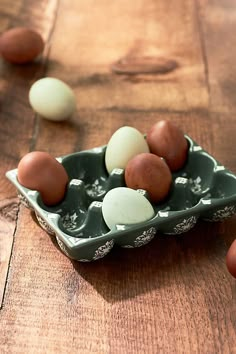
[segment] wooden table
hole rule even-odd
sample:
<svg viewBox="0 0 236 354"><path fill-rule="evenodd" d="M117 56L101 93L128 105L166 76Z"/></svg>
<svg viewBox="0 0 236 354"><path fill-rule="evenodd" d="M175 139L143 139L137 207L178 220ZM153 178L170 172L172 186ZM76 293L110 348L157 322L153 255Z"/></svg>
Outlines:
<svg viewBox="0 0 236 354"><path fill-rule="evenodd" d="M235 135L236 131L236 51L235 47L236 5L235 0L141 0L137 1L53 0L0 0L0 31L20 25L31 26L42 34L46 44L42 58L33 64L21 66L11 65L0 59L0 180L0 353L84 353L208 353L236 353L236 282L226 270L225 253L236 236L236 217L220 223L210 223L199 221L194 229L179 237L159 235L148 245L132 250L116 248L102 260L87 264L72 262L61 253L50 238L38 225L28 210L19 204L15 189L5 177L5 172L16 167L20 158L30 150L43 150L57 156L105 144L116 129L124 125L131 125L144 132L156 121L167 118L174 121L188 134L227 167L236 173ZM44 76L58 77L72 86L77 98L77 111L68 122L54 123L38 118L29 106L28 91L33 82Z"/></svg>

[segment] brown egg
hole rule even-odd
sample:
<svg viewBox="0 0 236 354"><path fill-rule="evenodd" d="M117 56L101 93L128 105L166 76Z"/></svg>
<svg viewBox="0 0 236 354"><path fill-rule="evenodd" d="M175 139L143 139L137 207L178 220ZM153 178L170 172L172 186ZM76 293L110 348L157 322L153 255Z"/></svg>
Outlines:
<svg viewBox="0 0 236 354"><path fill-rule="evenodd" d="M135 189L143 189L147 191L149 195L151 201L155 203L164 200L167 196L170 190L172 181L172 177L171 172L168 166L164 160L156 155L149 153L142 153L137 155L129 161L125 169L125 182L127 187Z"/></svg>
<svg viewBox="0 0 236 354"><path fill-rule="evenodd" d="M236 238L231 245L227 253L226 258L226 263L228 270L235 279L236 277Z"/></svg>
<svg viewBox="0 0 236 354"><path fill-rule="evenodd" d="M167 120L162 120L153 125L147 134L146 138L151 152L165 159L171 171L176 171L182 168L187 160L188 148L188 143L182 131L173 123Z"/></svg>
<svg viewBox="0 0 236 354"><path fill-rule="evenodd" d="M27 154L21 159L18 165L18 179L19 183L25 187L33 190L37 190L40 194L43 201L45 205L53 205L57 204L62 201L65 195L67 185L68 181L68 176L66 171L62 164L59 163L56 159L46 152L35 151Z"/></svg>
<svg viewBox="0 0 236 354"><path fill-rule="evenodd" d="M33 30L29 28L23 27L18 27L8 30L1 35L0 40L0 51L3 58L8 61L12 63L18 64L22 64L27 63L32 61L40 54L41 54L44 48L44 42L40 34Z"/></svg>

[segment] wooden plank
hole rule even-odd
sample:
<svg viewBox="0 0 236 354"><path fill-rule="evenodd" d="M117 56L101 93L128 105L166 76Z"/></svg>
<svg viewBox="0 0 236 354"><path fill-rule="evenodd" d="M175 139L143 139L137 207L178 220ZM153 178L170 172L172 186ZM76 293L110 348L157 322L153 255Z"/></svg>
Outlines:
<svg viewBox="0 0 236 354"><path fill-rule="evenodd" d="M150 245L133 250L115 249L103 260L89 264L71 262L55 247L53 239L47 236L31 218L29 211L23 209L19 216L9 287L2 312L2 321L3 327L0 331L0 337L4 339L4 344L0 343L0 349L9 353L13 347L15 352L50 353L60 352L81 353L110 353L177 352L181 350L198 353L221 352L229 353L234 348L236 339L232 317L233 294L234 288L224 262L226 247L224 240L225 232L216 224L200 222L195 229L179 238L158 235ZM123 124L134 125L144 133L146 126L162 118L171 118L204 147L218 155L221 151L214 143L219 126L223 128L224 119L202 114L191 113L187 114L157 114L153 112L123 112L79 111L81 129L78 132L80 148L87 148L100 145L108 139L112 130ZM41 120L36 148L46 147L55 153L55 142L51 142L50 123ZM62 130L61 124L53 126L57 143L66 135L66 142L71 141L74 147L76 142L74 129L67 122ZM235 229L233 224L228 224L228 235ZM70 121L72 126L77 123L77 116ZM209 123L213 129L209 137ZM222 152L221 156L224 162L225 156ZM63 150L63 145L58 148Z"/></svg>
<svg viewBox="0 0 236 354"><path fill-rule="evenodd" d="M132 250L116 248L105 259L89 264L83 264L70 261L56 247L55 242L40 229L28 210L21 208L18 217L9 279L3 307L0 313L0 352L5 353L157 353L179 352L208 353L230 353L236 351L235 310L235 283L227 272L225 264L225 253L235 231L235 217L221 225L200 222L195 229L179 238L159 235L147 246ZM227 166L235 171L236 165L235 157L230 158L234 149L234 118L229 114L215 114L207 111L208 103L208 93L196 10L190 2L184 1L169 2L139 1L132 5L122 1L118 2L101 1L98 8L94 1L61 1L55 31L51 38L52 47L45 75L56 76L63 79L75 88L78 104L78 110L71 120L65 123L53 123L36 119L27 125L30 113L28 105L23 119L17 112L18 106L14 106L10 112L19 130L16 140L23 134L20 144L15 147L12 140L3 139L4 157L9 167L14 165L20 154L30 148L47 150L55 156L104 144L120 125L133 125L144 133L150 125L160 119L171 118L205 148ZM138 45L133 54L143 58L144 52L156 57L158 51L156 32L164 53L174 53L184 65L168 75L120 75L110 72L110 65L127 54L138 37ZM14 83L20 93L22 81L14 81L12 76L11 87L3 92L11 104ZM10 162L7 154L10 144L14 148ZM4 190L4 200L14 192ZM53 14L48 2L45 12ZM77 56L75 48L81 49L81 56ZM151 67L157 69L157 62L151 62ZM198 112L188 111L194 107ZM136 61L136 70L141 63ZM5 131L11 131L5 124ZM227 143L223 140L227 133ZM95 37L99 29L100 36Z"/></svg>
<svg viewBox="0 0 236 354"><path fill-rule="evenodd" d="M9 199L11 200L4 199L6 200L0 202L0 309L1 307L3 298L6 284L6 280L8 272L10 258L11 256L12 245L18 211L18 199L14 198Z"/></svg>
<svg viewBox="0 0 236 354"><path fill-rule="evenodd" d="M139 0L134 3L125 0L115 1L101 0L98 7L92 0L74 1L61 1L58 16L58 23L54 32L50 55L49 71L51 76L57 76L70 83L77 93L79 108L113 108L171 110L206 109L208 105L208 92L205 83L205 70L201 50L201 42L199 37L198 22L194 2L186 0L170 1ZM127 71L130 66L136 67L137 75L118 75L111 69L115 66L121 70ZM141 73L146 70L150 72L146 76ZM165 72L168 66L173 68L169 72ZM169 64L173 59L174 65Z"/></svg>
<svg viewBox="0 0 236 354"><path fill-rule="evenodd" d="M223 164L229 169L232 170L236 175L236 155L232 152L232 148L235 144L236 123L235 116L231 114L214 113L215 112L211 114L212 118L215 122L212 129L214 129L214 143L215 157Z"/></svg>
<svg viewBox="0 0 236 354"><path fill-rule="evenodd" d="M16 224L18 209L18 202L15 198L16 193L14 188L10 185L5 177L5 172L18 166L18 161L24 154L28 152L32 143L36 126L35 116L30 107L28 101L28 93L30 85L36 78L41 76L44 69L45 60L48 50L48 46L46 45L44 54L37 63L25 66L14 66L2 60L0 62L0 83L1 105L0 147L1 164L0 165L0 221L1 226L0 239L0 307L1 307L7 276ZM17 0L9 6L9 1L1 2L0 10L4 17L5 21L0 21L2 31L15 26L26 25L40 31L45 40L50 36L51 28L54 22L56 2L54 0L48 1L44 1L40 4L33 3L29 1L24 2ZM43 13L47 13L47 23L43 17ZM24 12L22 6L26 8Z"/></svg>
<svg viewBox="0 0 236 354"><path fill-rule="evenodd" d="M210 104L212 111L226 112L235 112L236 106L235 89L236 91L236 68L235 55L236 57L234 31L236 24L236 6L234 0L229 0L225 1L215 0L208 1L202 0L198 0L199 4L201 23L204 39L204 44L207 60L207 68L211 99Z"/></svg>

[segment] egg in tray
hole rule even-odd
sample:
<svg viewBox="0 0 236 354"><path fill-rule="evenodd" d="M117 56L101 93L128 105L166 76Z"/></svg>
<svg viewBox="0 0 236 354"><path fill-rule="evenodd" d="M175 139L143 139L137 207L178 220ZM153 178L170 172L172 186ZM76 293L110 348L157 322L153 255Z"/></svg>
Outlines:
<svg viewBox="0 0 236 354"><path fill-rule="evenodd" d="M180 133L172 123L164 121L150 130L145 137L133 127L123 127L114 133L107 145L89 150L77 152L55 159L45 156L54 173L49 173L49 191L55 185L62 195L53 200L55 193L45 193L45 181L43 187L32 181L32 169L28 168L29 174L22 173L22 167L33 164L33 170L39 168L38 175L46 176L50 168L46 168L41 155L41 162L36 159L26 161L26 165L20 161L18 168L7 172L6 176L15 185L20 199L23 204L34 211L40 225L48 234L55 235L59 246L68 257L80 261L90 261L99 259L107 255L115 244L128 248L139 247L148 243L159 233L177 235L190 230L196 223L200 219L211 221L220 221L233 215L236 211L236 176L219 163L188 136ZM164 137L166 146L162 152L154 142L159 141ZM170 141L175 141L174 154L169 151ZM155 155L158 159L149 159L149 155ZM117 146L121 149L119 153ZM162 156L158 157L157 152Z"/></svg>

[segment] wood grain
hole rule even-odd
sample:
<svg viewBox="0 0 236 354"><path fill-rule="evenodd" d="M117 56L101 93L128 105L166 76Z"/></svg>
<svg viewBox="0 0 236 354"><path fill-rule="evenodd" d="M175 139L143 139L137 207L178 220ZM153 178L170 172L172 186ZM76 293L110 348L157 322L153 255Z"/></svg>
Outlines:
<svg viewBox="0 0 236 354"><path fill-rule="evenodd" d="M186 1L149 1L139 0L134 3L123 0L116 2L102 0L97 7L93 0L87 1L71 1L69 6L66 1L62 1L58 15L58 24L55 28L51 50L49 68L51 75L58 75L72 85L78 96L78 108L101 108L152 109L160 110L164 109L173 110L204 109L208 107L208 92L205 84L204 65L201 50L201 44L197 24L196 10L193 2ZM133 67L138 59L140 74L135 75L116 75L112 69L115 64L121 60L128 60ZM153 74L143 75L149 59L154 62ZM176 63L169 72L165 72L165 67L170 59ZM155 71L155 63L159 64L159 70Z"/></svg>
<svg viewBox="0 0 236 354"><path fill-rule="evenodd" d="M199 0L199 10L201 21L201 25L203 33L203 45L205 49L207 72L211 95L210 105L212 111L223 112L235 112L236 106L235 92L236 84L236 72L234 36L234 30L236 23L236 14L235 1L233 0L220 1L216 0L207 1L203 0Z"/></svg>
<svg viewBox="0 0 236 354"><path fill-rule="evenodd" d="M4 294L9 265L11 253L13 238L15 230L18 211L18 200L15 198L9 199L11 200L6 199L0 202L0 309L1 307Z"/></svg>
<svg viewBox="0 0 236 354"><path fill-rule="evenodd" d="M113 132L122 125L131 125L143 132L158 120L167 118L176 122L182 129L226 166L236 173L236 157L234 153L235 125L233 101L222 88L222 80L230 81L229 69L223 68L221 59L234 65L232 53L222 53L220 44L233 39L227 19L234 20L235 5L232 0L220 1L164 1L140 0L132 3L122 0L116 2L84 0L61 0L58 4L52 0L28 1L16 1L12 7L7 0L0 3L0 17L6 27L28 21L42 32L47 43L45 53L39 62L23 68L10 66L0 60L1 115L3 123L0 127L1 166L0 215L0 288L6 290L0 316L0 353L71 353L143 353L236 353L236 283L228 273L225 264L226 251L236 235L236 217L222 223L199 222L193 230L180 237L158 235L149 245L133 250L116 248L102 260L87 264L70 261L58 249L54 239L49 237L38 225L33 215L26 209L18 206L14 190L4 177L5 171L15 167L20 157L29 150L45 150L56 156L102 145L107 142ZM29 107L27 95L31 83L41 76L54 76L62 79L72 86L76 94L78 104L76 114L66 123L52 123L35 116ZM167 71L169 60L173 60L178 65ZM14 242L9 271L7 266L10 258L13 236ZM214 33L214 28L220 29L219 39Z"/></svg>
<svg viewBox="0 0 236 354"><path fill-rule="evenodd" d="M14 66L2 60L0 62L0 88L1 98L0 107L1 111L0 142L1 150L0 154L1 158L0 171L1 178L0 201L0 220L1 224L0 243L0 307L1 307L11 253L16 223L16 218L10 217L11 213L17 214L18 204L15 199L15 189L8 182L5 177L5 172L16 167L20 158L31 149L34 142L34 137L37 130L35 122L35 116L29 106L28 99L28 93L31 83L43 74L48 50L48 45L46 45L44 54L38 62L25 66ZM16 0L12 6L9 6L9 1L1 2L0 12L6 21L0 21L2 31L15 26L26 25L35 29L41 33L44 38L50 37L51 29L54 23L56 2L52 0L51 2L43 1L37 6L31 2L24 2ZM47 24L43 18L43 14L49 8ZM42 7L46 5L46 7L42 12ZM26 8L22 12L22 6Z"/></svg>

